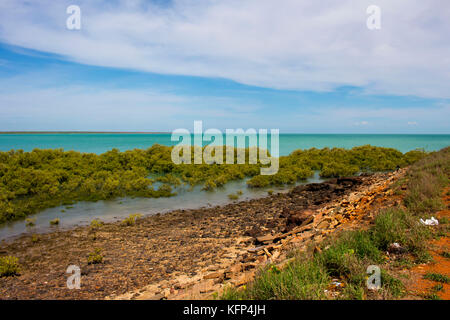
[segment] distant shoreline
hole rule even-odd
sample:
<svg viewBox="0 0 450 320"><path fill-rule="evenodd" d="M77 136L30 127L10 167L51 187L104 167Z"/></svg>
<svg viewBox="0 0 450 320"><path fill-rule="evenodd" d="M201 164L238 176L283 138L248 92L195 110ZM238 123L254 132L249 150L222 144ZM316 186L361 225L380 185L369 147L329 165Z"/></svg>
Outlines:
<svg viewBox="0 0 450 320"><path fill-rule="evenodd" d="M112 132L98 131L0 131L0 134L170 134L170 132L118 132L110 131Z"/></svg>
<svg viewBox="0 0 450 320"><path fill-rule="evenodd" d="M0 131L0 135L15 134L151 134L170 134L173 132L149 132L139 131L135 132L121 131ZM341 136L350 135L378 135L376 136L385 135L404 135L414 136L431 135L436 135L443 136L450 135L450 133L294 133L288 132L290 133L279 133L285 135L343 135Z"/></svg>

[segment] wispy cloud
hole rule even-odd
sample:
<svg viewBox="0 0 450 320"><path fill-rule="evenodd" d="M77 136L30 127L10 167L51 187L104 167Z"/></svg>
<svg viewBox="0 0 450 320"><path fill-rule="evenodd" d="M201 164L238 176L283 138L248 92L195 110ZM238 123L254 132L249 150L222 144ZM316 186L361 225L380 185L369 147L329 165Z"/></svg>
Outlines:
<svg viewBox="0 0 450 320"><path fill-rule="evenodd" d="M232 0L226 1L194 0L175 0L163 6L150 1L77 1L82 10L82 31L70 31L65 28L66 7L74 1L45 0L37 2L21 0L3 0L0 4L0 41L15 45L61 55L67 59L86 64L127 68L166 74L191 75L209 77L221 77L247 84L273 88L322 91L330 90L344 85L362 87L369 93L407 95L426 97L449 98L450 68L450 2L437 0L377 0L382 10L382 30L371 31L366 28L366 9L373 1L334 0L318 1L287 0L282 2L270 0Z"/></svg>

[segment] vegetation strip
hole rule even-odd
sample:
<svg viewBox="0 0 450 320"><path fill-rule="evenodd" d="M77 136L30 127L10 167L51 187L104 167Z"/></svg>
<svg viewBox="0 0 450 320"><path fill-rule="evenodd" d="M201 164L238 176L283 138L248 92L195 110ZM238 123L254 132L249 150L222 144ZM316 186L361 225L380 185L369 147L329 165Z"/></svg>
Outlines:
<svg viewBox="0 0 450 320"><path fill-rule="evenodd" d="M42 150L36 149L31 152L16 151L0 152L0 224L15 219L20 219L46 208L62 205L70 205L77 201L94 201L126 196L133 197L167 197L175 195L173 188L182 184L189 186L202 185L204 190L213 190L232 180L250 178L247 183L249 187L266 187L272 185L288 185L305 179L313 175L314 171L319 171L322 177L333 177L353 175L359 172L386 171L409 165L427 154L422 151L411 151L404 154L394 149L368 146L356 147L349 150L336 148L297 150L286 156L280 157L278 174L267 176L260 175L261 164L185 164L175 165L171 160L171 147L155 145L145 151L137 149L123 152L115 149L100 155L59 150ZM154 182L163 184L156 189ZM238 195L230 195L234 200ZM245 153L248 160L249 150Z"/></svg>

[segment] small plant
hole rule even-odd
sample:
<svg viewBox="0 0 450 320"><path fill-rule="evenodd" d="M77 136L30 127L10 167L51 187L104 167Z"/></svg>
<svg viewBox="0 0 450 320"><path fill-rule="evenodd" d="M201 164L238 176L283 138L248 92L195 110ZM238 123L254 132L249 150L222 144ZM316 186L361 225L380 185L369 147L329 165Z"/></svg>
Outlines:
<svg viewBox="0 0 450 320"><path fill-rule="evenodd" d="M442 290L443 290L443 285L439 283L439 284L434 285L434 286L431 288L432 292L438 292Z"/></svg>
<svg viewBox="0 0 450 320"><path fill-rule="evenodd" d="M241 195L243 194L243 191L241 190L239 190L235 193L240 196Z"/></svg>
<svg viewBox="0 0 450 320"><path fill-rule="evenodd" d="M442 256L446 258L450 258L450 252L446 251L445 251L441 253L441 257Z"/></svg>
<svg viewBox="0 0 450 320"><path fill-rule="evenodd" d="M229 194L228 197L230 200L236 200L240 197L236 194Z"/></svg>
<svg viewBox="0 0 450 320"><path fill-rule="evenodd" d="M276 274L280 274L281 272L281 271L276 265L272 265L269 269L269 272Z"/></svg>
<svg viewBox="0 0 450 320"><path fill-rule="evenodd" d="M442 226L442 224L447 224L449 223L449 219L446 217L442 217L439 222Z"/></svg>
<svg viewBox="0 0 450 320"><path fill-rule="evenodd" d="M382 269L381 277L381 281L383 289L387 290L393 297L402 297L405 293L405 288L402 282L398 279L390 275L384 270Z"/></svg>
<svg viewBox="0 0 450 320"><path fill-rule="evenodd" d="M274 191L270 189L271 190L266 191L268 192L268 195L272 195Z"/></svg>
<svg viewBox="0 0 450 320"><path fill-rule="evenodd" d="M60 221L60 219L58 218L54 218L56 219L50 220L49 224L50 222L50 225L59 225Z"/></svg>
<svg viewBox="0 0 450 320"><path fill-rule="evenodd" d="M426 279L434 281L448 284L449 282L450 284L450 277L447 276L442 274L436 273L428 273L424 275L424 279Z"/></svg>
<svg viewBox="0 0 450 320"><path fill-rule="evenodd" d="M88 258L87 257L88 264L99 264L103 262L103 255L101 254L102 250L101 248L96 248L94 251L94 252L89 253Z"/></svg>
<svg viewBox="0 0 450 320"><path fill-rule="evenodd" d="M137 219L143 216L141 215L143 214L136 213L134 214L130 214L127 218L122 221L122 225L123 224L127 226L131 226L135 224Z"/></svg>
<svg viewBox="0 0 450 320"><path fill-rule="evenodd" d="M31 227L35 226L35 223L36 219L34 218L28 218L24 221L26 221L26 225L27 227Z"/></svg>
<svg viewBox="0 0 450 320"><path fill-rule="evenodd" d="M19 275L20 267L18 262L18 258L17 258L13 256L6 256L4 257L0 257L0 277Z"/></svg>
<svg viewBox="0 0 450 320"><path fill-rule="evenodd" d="M67 211L63 209L59 212L64 213Z"/></svg>
<svg viewBox="0 0 450 320"><path fill-rule="evenodd" d="M33 234L31 238L32 243L36 243L39 242L40 238L38 235L34 234Z"/></svg>
<svg viewBox="0 0 450 320"><path fill-rule="evenodd" d="M104 223L99 220L99 219L95 219L91 221L90 226L92 229L96 229L100 228L103 224Z"/></svg>
<svg viewBox="0 0 450 320"><path fill-rule="evenodd" d="M423 295L424 298L428 300L443 300L435 293L429 293L431 294L427 294Z"/></svg>

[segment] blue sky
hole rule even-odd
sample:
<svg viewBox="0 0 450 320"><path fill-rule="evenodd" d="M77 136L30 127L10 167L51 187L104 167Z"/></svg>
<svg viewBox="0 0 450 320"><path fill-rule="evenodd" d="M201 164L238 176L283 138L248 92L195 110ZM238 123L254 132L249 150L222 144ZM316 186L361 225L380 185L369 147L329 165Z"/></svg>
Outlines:
<svg viewBox="0 0 450 320"><path fill-rule="evenodd" d="M378 1L382 14L382 30L368 30L364 23L367 18L365 10L371 2L327 1L320 5L305 1L287 1L280 6L269 0L191 1L76 1L82 12L82 30L66 30L66 8L73 1L42 1L38 3L16 0L4 0L0 5L0 131L44 130L123 131L171 131L177 128L192 128L194 120L203 120L205 128L278 128L281 132L318 133L450 133L450 24L448 20L450 5L439 1Z"/></svg>

